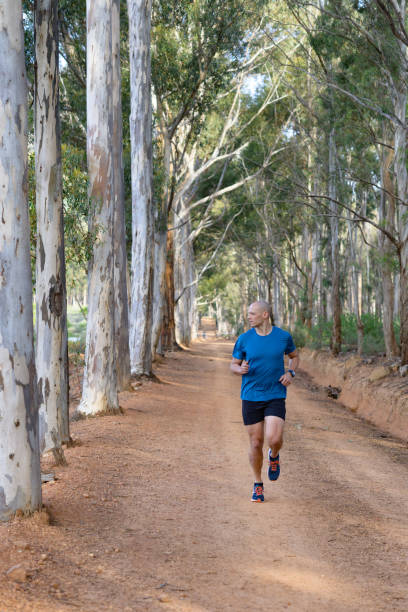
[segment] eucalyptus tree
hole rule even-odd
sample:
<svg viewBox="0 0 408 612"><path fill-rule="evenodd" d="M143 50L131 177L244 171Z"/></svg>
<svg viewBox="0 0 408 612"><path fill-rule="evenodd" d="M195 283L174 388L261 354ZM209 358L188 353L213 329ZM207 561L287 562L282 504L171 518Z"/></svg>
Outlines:
<svg viewBox="0 0 408 612"><path fill-rule="evenodd" d="M165 293L166 259L168 264L167 277L173 276L171 260L167 256L167 244L172 248L172 235L167 235L168 216L173 209L178 188L185 166L185 157L199 137L204 119L213 106L219 93L227 88L232 77L242 65L247 44L248 32L258 18L254 3L249 11L242 0L231 0L224 2L217 0L196 0L192 2L185 0L158 2L154 7L152 37L152 76L156 106L155 119L157 153L156 158L162 169L155 216L155 265L153 300L154 310L152 336L153 347L157 346L161 328ZM266 3L262 0L256 2L256 9L261 9ZM170 344L176 339L171 333Z"/></svg>
<svg viewBox="0 0 408 612"><path fill-rule="evenodd" d="M86 149L86 0L77 0L73 2L69 0L59 0L60 55L63 60L61 64L60 79L61 83L60 92L61 122L62 142L81 149Z"/></svg>
<svg viewBox="0 0 408 612"><path fill-rule="evenodd" d="M376 2L370 3L363 2L358 8L345 3L334 10L328 5L329 18L336 23L340 36L354 40L354 46L343 42L343 68L330 85L360 108L360 118L370 116L370 140L377 150L377 169L370 178L362 175L360 179L368 184L377 182L380 175L379 185L382 190L378 198L379 223L378 228L381 233L379 244L383 255L381 267L383 298L383 322L386 351L389 356L397 354L393 325L393 290L390 272L390 249L394 248L399 262L401 341L401 354L404 364L408 359L408 250L407 246L408 232L404 211L408 196L408 180L406 168L406 142L407 126L406 117L407 91L407 39L403 25L406 17L405 3ZM389 176L389 170L392 162L395 178L395 186ZM400 226L395 226L393 220L396 211ZM339 20L341 14L347 16L344 22ZM384 134L391 132L391 137L383 138ZM355 172L355 178L358 182L360 178Z"/></svg>
<svg viewBox="0 0 408 612"><path fill-rule="evenodd" d="M114 262L113 239L114 207L115 200L114 192L113 102L111 93L113 85L112 34L112 0L87 0L87 146L89 186L90 225L95 234L92 257L89 263L88 283L88 310L84 376L82 398L78 409L79 413L90 415L119 412L115 352L114 305Z"/></svg>
<svg viewBox="0 0 408 612"><path fill-rule="evenodd" d="M36 66L35 115L36 207L37 229L36 284L36 362L39 397L40 450L45 451L52 450L58 462L65 463L61 442L69 441L67 338L67 319L66 298L61 166L61 148L59 114L58 54L58 0L37 0L35 4L35 48Z"/></svg>
<svg viewBox="0 0 408 612"><path fill-rule="evenodd" d="M396 249L386 233L379 231L378 240L379 252L381 257L383 299L383 314L382 319L386 356L389 358L399 355L399 347L396 340L394 325L394 297L395 289L393 275L393 267L395 270ZM392 175L391 167L394 159L394 149L390 145L387 152L382 148L380 155L381 159L381 189L379 209L379 223L386 229L388 234L392 236L396 233L395 223L396 207L395 179ZM388 131L384 129L384 137ZM387 138L383 138L385 143Z"/></svg>
<svg viewBox="0 0 408 612"><path fill-rule="evenodd" d="M120 29L120 0L112 0L112 90L113 136L112 143L113 147L114 233L113 251L114 255L114 309L115 331L115 351L117 370L118 390L123 390L128 386L130 379L129 326L128 294L127 285L127 259L125 213L125 195L123 157L122 97L121 76Z"/></svg>
<svg viewBox="0 0 408 612"><path fill-rule="evenodd" d="M152 375L152 331L154 238L153 229L153 186L151 72L151 0L128 0L131 107L130 121L132 188L132 250L130 354L132 374Z"/></svg>
<svg viewBox="0 0 408 612"><path fill-rule="evenodd" d="M407 115L408 87L408 52L407 9L405 0L397 0L381 2L376 0L377 5L384 14L389 30L393 34L398 52L388 58L389 64L386 68L386 74L391 93L394 113L394 168L396 180L396 191L400 212L398 216L399 220L399 232L400 294L400 319L401 331L400 335L402 364L408 363L408 222L406 216L406 207L408 203L407 141L408 132ZM393 71L391 65L397 60L397 69Z"/></svg>
<svg viewBox="0 0 408 612"><path fill-rule="evenodd" d="M362 225L369 223L381 233L380 244L390 245L401 258L401 229L398 233L381 211L381 202L386 194L372 193L378 200L380 223L376 222L374 210L365 215L351 196L356 186L368 188L377 187L384 189L384 173L381 167L387 157L381 148L394 147L394 139L401 124L396 106L399 95L397 90L403 88L405 80L400 78L403 64L401 53L379 5L388 3L362 2L357 5L349 0L322 3L288 2L297 23L306 31L310 48L304 46L304 53L310 53L311 61L303 68L297 63L292 64L292 72L304 74L319 90L320 105L309 106L309 113L320 116L319 128L326 134L327 152L332 148L331 165L326 161L329 179L325 185L321 182L318 195L309 189L309 197L318 213L330 215L331 235L336 235L335 225L339 226L339 239L342 234L341 224L333 219L350 218L362 229ZM390 273L388 257L383 257L382 276L383 291L387 293L386 304L390 305L392 285L387 279ZM392 137L383 138L384 125L394 133ZM347 268L340 265L343 290ZM386 324L383 333L389 335L393 325ZM330 176L337 176L337 186L333 185ZM332 117L330 122L323 120L328 114ZM401 183L405 182L400 168ZM348 187L354 185L352 192ZM385 319L390 318L387 311Z"/></svg>
<svg viewBox="0 0 408 612"><path fill-rule="evenodd" d="M341 331L341 311L342 313L340 294L340 271L339 248L339 216L337 192L337 177L336 160L337 154L336 133L334 127L331 127L328 139L328 194L330 206L330 220L331 264L332 282L331 299L333 323L333 328L331 346L333 355L337 356L341 349L342 336Z"/></svg>
<svg viewBox="0 0 408 612"><path fill-rule="evenodd" d="M7 520L18 510L28 513L39 509L41 505L41 481L38 424L38 408L33 340L32 283L31 278L27 189L27 81L25 65L21 0L10 3L6 0L0 0L0 117L2 140L0 151L0 202L2 230L0 236L0 470L0 520Z"/></svg>

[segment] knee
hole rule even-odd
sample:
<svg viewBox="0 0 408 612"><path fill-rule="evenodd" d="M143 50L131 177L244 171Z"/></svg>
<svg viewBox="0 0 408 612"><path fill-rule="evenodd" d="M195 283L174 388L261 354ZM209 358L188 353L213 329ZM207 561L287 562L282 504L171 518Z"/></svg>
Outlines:
<svg viewBox="0 0 408 612"><path fill-rule="evenodd" d="M268 446L271 447L275 447L277 446L282 447L283 443L283 438L281 434L274 434L270 436L269 436L267 440Z"/></svg>
<svg viewBox="0 0 408 612"><path fill-rule="evenodd" d="M262 451L263 445L263 439L261 438L253 437L255 438L251 438L250 442L251 450L256 451Z"/></svg>

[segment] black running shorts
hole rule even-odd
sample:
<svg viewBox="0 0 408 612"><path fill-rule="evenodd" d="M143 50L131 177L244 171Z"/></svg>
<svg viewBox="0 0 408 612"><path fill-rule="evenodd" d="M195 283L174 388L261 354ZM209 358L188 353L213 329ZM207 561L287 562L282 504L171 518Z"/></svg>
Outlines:
<svg viewBox="0 0 408 612"><path fill-rule="evenodd" d="M286 413L285 400L283 397L278 399L273 399L265 401L256 401L242 400L242 412L243 420L245 425L252 425L264 420L265 416L276 416L285 420Z"/></svg>

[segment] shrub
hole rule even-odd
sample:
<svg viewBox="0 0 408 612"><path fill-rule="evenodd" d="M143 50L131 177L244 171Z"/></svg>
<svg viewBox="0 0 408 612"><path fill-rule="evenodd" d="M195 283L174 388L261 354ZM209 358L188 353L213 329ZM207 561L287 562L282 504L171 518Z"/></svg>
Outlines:
<svg viewBox="0 0 408 612"><path fill-rule="evenodd" d="M326 321L320 318L317 323L309 330L305 325L298 321L292 334L297 347L306 346L310 348L317 349L330 346L330 342L332 330L332 321ZM383 334L382 322L380 318L371 314L362 314L362 320L364 328L363 347L363 353L368 354L373 354L384 353L385 349ZM357 323L355 315L348 313L344 313L341 320L342 324L342 351L357 350ZM400 324L397 320L394 325L397 341L399 341Z"/></svg>

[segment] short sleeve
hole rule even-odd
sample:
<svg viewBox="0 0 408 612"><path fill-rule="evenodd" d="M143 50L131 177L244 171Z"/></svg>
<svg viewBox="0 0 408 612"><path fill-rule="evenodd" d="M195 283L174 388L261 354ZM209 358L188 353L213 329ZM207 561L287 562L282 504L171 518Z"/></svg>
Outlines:
<svg viewBox="0 0 408 612"><path fill-rule="evenodd" d="M290 334L288 334L287 345L285 350L285 354L289 354L296 350L296 347Z"/></svg>
<svg viewBox="0 0 408 612"><path fill-rule="evenodd" d="M235 358L240 360L244 359L246 354L243 345L242 336L239 336L235 344L232 355Z"/></svg>

